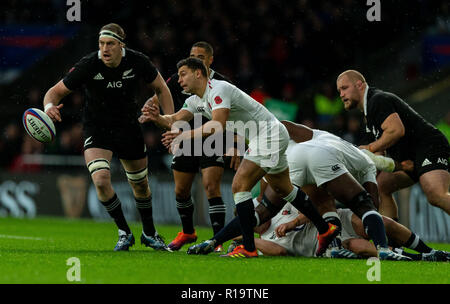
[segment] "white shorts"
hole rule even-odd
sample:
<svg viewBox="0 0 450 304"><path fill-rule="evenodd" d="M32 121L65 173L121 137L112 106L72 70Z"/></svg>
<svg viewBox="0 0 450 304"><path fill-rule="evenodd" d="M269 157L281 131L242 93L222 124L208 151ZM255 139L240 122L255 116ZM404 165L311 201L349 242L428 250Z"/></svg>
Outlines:
<svg viewBox="0 0 450 304"><path fill-rule="evenodd" d="M250 160L256 164L269 174L276 174L281 172L288 168L288 163L286 153L289 141L289 134L285 126L279 122L271 125L270 130L266 132L263 132L256 137L252 138L249 143L249 147L244 155L244 159Z"/></svg>
<svg viewBox="0 0 450 304"><path fill-rule="evenodd" d="M357 148L346 142L335 139L331 137L326 139L320 137L306 142L298 143L290 141L287 151L287 156L290 172L290 176L292 183L300 187L305 185L312 184L319 186L344 174L349 173L362 185L367 182L372 182L376 184L376 168L373 162L362 152Z"/></svg>

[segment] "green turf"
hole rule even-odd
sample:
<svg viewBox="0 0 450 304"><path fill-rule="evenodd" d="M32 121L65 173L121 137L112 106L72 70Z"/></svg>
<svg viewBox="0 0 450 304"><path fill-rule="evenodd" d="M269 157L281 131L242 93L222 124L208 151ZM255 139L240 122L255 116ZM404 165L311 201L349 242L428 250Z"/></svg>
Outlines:
<svg viewBox="0 0 450 304"><path fill-rule="evenodd" d="M0 218L0 283L74 283L67 280L66 274L70 267L66 265L67 258L76 257L81 261L81 283L160 283L201 284L208 283L239 284L334 283L374 283L368 281L366 275L371 266L366 265L366 260L336 260L322 258L262 257L255 259L230 259L220 258L217 253L206 256L197 256L187 255L184 248L179 252L158 252L140 245L139 239L141 228L139 224L132 224L137 243L129 252L113 252L112 250L117 240L116 231L112 222L97 222L89 220L71 220L51 218L25 219ZM401 262L381 261L381 283L450 283L450 263L424 262ZM179 228L174 226L157 226L159 232L169 241L175 236ZM200 240L210 238L211 228L196 228ZM436 248L450 251L450 244L430 244Z"/></svg>

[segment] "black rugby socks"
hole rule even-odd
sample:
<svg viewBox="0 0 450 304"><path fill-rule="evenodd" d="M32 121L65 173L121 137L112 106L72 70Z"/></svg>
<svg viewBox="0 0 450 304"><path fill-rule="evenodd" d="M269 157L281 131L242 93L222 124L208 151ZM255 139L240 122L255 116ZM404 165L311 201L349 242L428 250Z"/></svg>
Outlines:
<svg viewBox="0 0 450 304"><path fill-rule="evenodd" d="M132 233L127 223L122 210L120 201L116 194L114 194L114 196L109 200L105 202L100 201L105 207L107 211L114 220L116 224L119 229L124 231L128 234Z"/></svg>

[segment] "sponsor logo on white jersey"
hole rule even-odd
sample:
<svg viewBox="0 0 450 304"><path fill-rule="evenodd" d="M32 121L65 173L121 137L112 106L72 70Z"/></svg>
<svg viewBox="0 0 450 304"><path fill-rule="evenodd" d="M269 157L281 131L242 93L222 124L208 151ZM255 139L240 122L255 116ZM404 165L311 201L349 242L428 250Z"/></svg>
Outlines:
<svg viewBox="0 0 450 304"><path fill-rule="evenodd" d="M426 158L423 162L422 165L422 167L429 165L430 165L433 163Z"/></svg>
<svg viewBox="0 0 450 304"><path fill-rule="evenodd" d="M105 78L100 74L102 73L99 73L92 79L97 80L102 80Z"/></svg>

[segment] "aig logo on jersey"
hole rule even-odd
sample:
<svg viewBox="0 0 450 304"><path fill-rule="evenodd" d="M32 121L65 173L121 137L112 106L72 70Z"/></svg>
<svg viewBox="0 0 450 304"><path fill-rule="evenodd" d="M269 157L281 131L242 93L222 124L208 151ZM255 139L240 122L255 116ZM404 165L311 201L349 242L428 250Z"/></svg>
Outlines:
<svg viewBox="0 0 450 304"><path fill-rule="evenodd" d="M121 88L122 86L122 81L112 81L108 82L107 88Z"/></svg>
<svg viewBox="0 0 450 304"><path fill-rule="evenodd" d="M437 163L440 163L446 166L448 166L448 160L443 158L438 158Z"/></svg>

